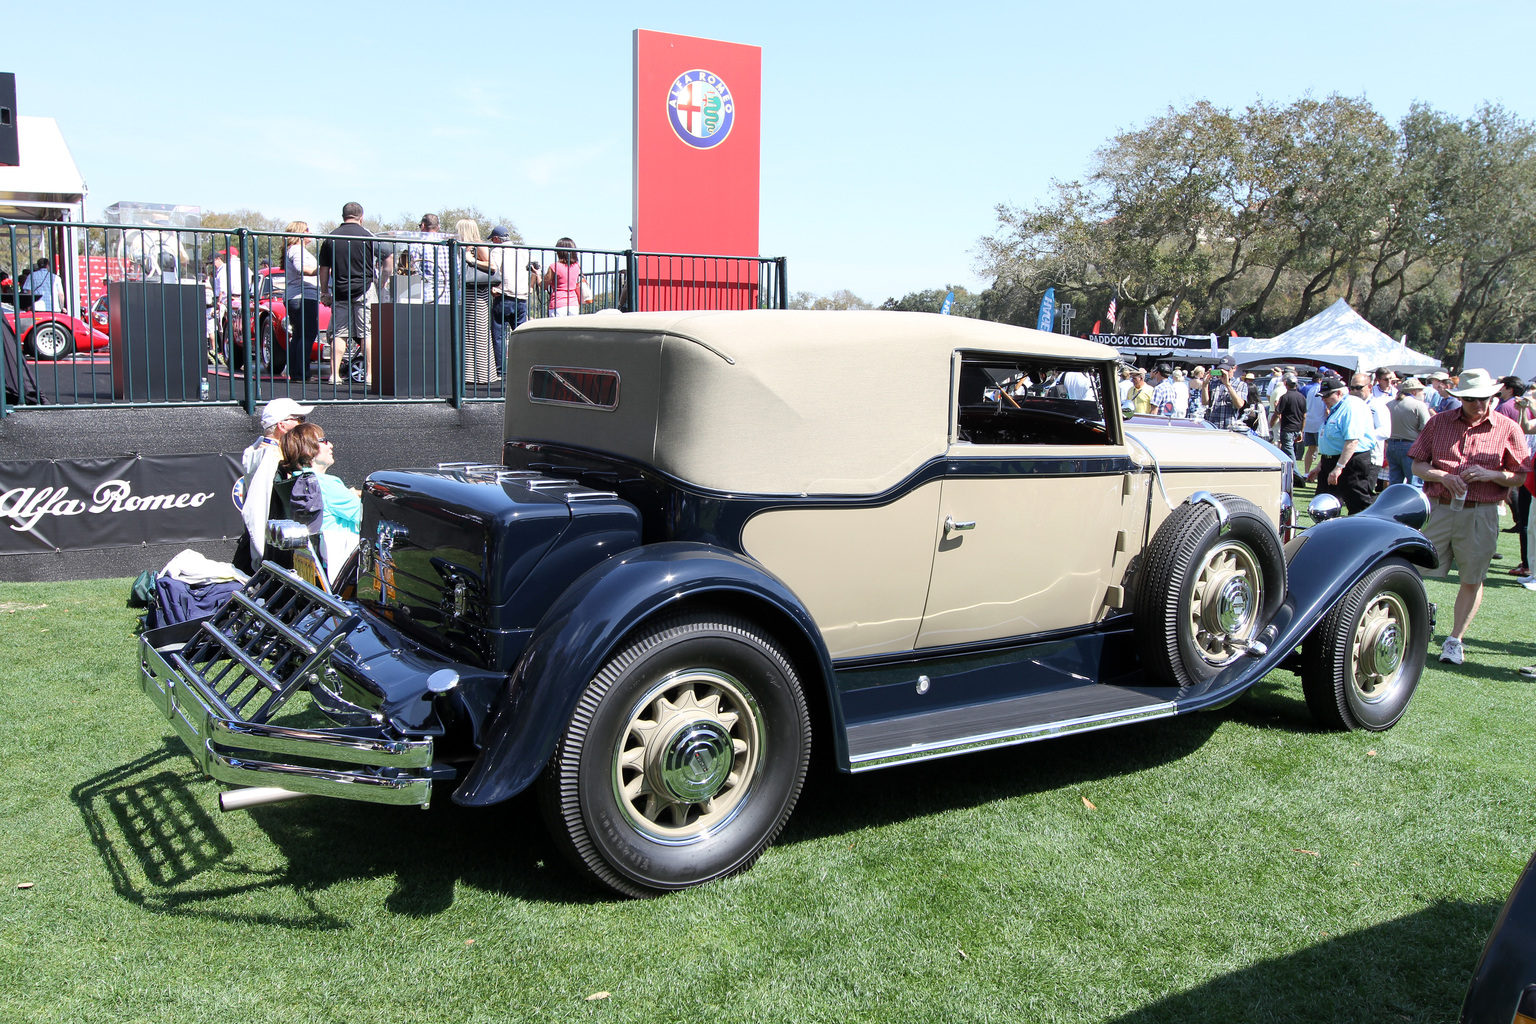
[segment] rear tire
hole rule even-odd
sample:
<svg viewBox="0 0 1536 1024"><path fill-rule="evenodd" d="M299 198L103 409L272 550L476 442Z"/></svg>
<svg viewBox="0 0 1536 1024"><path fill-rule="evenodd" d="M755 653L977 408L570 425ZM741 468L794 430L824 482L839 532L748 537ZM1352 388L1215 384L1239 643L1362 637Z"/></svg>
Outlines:
<svg viewBox="0 0 1536 1024"><path fill-rule="evenodd" d="M580 699L538 787L544 813L555 841L583 874L620 893L640 897L692 886L748 869L779 833L798 799L809 761L811 734L807 707L792 663L765 633L743 618L710 615L669 617L646 629L598 672Z"/></svg>
<svg viewBox="0 0 1536 1024"><path fill-rule="evenodd" d="M69 356L74 352L75 342L71 332L59 324L50 322L37 325L29 335L29 346L33 354L39 359L58 360Z"/></svg>
<svg viewBox="0 0 1536 1024"><path fill-rule="evenodd" d="M1419 572L1401 559L1388 559L1362 578L1334 605L1303 643L1302 674L1305 702L1318 725L1325 729L1383 731L1392 727L1404 714L1424 668L1430 631L1427 599Z"/></svg>

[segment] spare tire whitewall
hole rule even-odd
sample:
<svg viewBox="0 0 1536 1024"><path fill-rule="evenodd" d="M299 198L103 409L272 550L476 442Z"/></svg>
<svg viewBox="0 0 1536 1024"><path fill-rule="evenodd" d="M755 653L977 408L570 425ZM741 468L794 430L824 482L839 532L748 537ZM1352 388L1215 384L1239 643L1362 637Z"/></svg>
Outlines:
<svg viewBox="0 0 1536 1024"><path fill-rule="evenodd" d="M1144 669L1155 685L1187 687L1209 680L1244 654L1282 603L1286 586L1286 564L1283 549L1274 525L1257 505L1236 495L1215 495L1225 511L1225 521L1209 502L1186 503L1174 509L1160 527L1141 559L1134 584L1133 612L1138 649Z"/></svg>

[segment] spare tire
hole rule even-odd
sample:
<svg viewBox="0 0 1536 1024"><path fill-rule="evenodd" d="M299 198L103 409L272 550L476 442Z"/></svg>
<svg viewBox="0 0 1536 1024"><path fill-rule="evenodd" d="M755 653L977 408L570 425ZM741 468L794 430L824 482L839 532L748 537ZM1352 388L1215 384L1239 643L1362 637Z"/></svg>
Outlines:
<svg viewBox="0 0 1536 1024"><path fill-rule="evenodd" d="M1176 508L1159 528L1141 560L1134 586L1133 613L1138 654L1153 685L1186 687L1209 680L1245 653L1247 641L1253 640L1278 609L1286 591L1286 564L1282 545L1271 521L1257 505L1236 495L1220 494L1213 496L1227 512L1224 525L1215 507L1207 501L1188 502Z"/></svg>

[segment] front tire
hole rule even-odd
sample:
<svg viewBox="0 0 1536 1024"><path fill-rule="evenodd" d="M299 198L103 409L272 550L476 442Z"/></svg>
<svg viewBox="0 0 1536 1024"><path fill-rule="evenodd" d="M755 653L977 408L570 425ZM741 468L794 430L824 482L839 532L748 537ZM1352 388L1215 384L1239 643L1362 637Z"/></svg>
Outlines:
<svg viewBox="0 0 1536 1024"><path fill-rule="evenodd" d="M1351 587L1318 624L1303 644L1303 690L1307 706L1319 726L1325 729L1383 731L1392 727L1404 714L1424 668L1430 629L1427 599L1419 573L1404 561L1390 558Z"/></svg>
<svg viewBox="0 0 1536 1024"><path fill-rule="evenodd" d="M577 868L618 893L639 897L695 885L748 869L780 831L798 799L808 765L811 739L808 710L793 665L768 635L745 619L723 616L681 616L664 620L647 629L602 668L584 692L538 785L543 810L554 838Z"/></svg>

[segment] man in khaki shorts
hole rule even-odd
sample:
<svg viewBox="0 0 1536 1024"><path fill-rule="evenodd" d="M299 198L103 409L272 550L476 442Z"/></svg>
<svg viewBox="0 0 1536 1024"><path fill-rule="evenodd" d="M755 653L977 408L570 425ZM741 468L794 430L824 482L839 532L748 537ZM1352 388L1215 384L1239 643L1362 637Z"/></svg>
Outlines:
<svg viewBox="0 0 1536 1024"><path fill-rule="evenodd" d="M1430 418L1409 450L1415 476L1425 481L1425 493L1434 505L1424 531L1438 554L1439 566L1423 575L1444 578L1453 559L1458 565L1460 586L1455 600L1452 630L1443 642L1439 661L1462 665L1464 658L1463 638L1480 606L1484 578L1496 547L1499 529L1498 510L1509 489L1523 481L1530 455L1519 427L1508 417L1491 415L1501 382L1480 368L1462 372L1460 386L1449 393L1460 400L1461 408L1441 412Z"/></svg>

